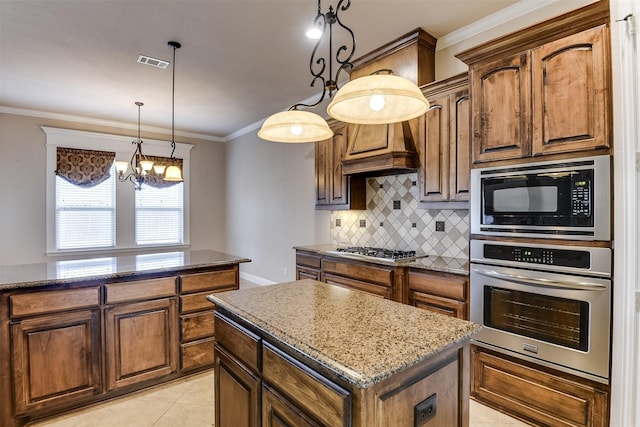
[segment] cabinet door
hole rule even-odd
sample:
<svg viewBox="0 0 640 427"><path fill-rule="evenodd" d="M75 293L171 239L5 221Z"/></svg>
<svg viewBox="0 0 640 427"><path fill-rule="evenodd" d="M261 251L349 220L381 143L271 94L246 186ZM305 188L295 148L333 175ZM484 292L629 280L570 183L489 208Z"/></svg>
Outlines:
<svg viewBox="0 0 640 427"><path fill-rule="evenodd" d="M315 181L316 207L325 206L329 206L331 201L330 186L331 163L332 151L331 149L333 138L322 141L315 142Z"/></svg>
<svg viewBox="0 0 640 427"><path fill-rule="evenodd" d="M331 145L331 157L332 155L330 173L331 199L330 203L334 205L345 205L349 203L349 198L348 177L343 175L342 161L346 152L347 146L347 127L346 123L341 123L332 127L334 134Z"/></svg>
<svg viewBox="0 0 640 427"><path fill-rule="evenodd" d="M100 368L100 321L99 310L84 310L71 313L43 316L21 321L11 325L13 378L15 394L16 413L21 414L58 405L75 404L102 392L102 386Z"/></svg>
<svg viewBox="0 0 640 427"><path fill-rule="evenodd" d="M263 383L262 392L262 427L315 427L320 425L309 418L290 402L283 397L270 387Z"/></svg>
<svg viewBox="0 0 640 427"><path fill-rule="evenodd" d="M464 302L458 301L454 299L440 297L410 290L409 295L409 304L422 309L429 310L438 313L462 319L465 319L466 306Z"/></svg>
<svg viewBox="0 0 640 427"><path fill-rule="evenodd" d="M545 369L477 347L472 346L472 368L471 393L474 398L535 425L562 426L579 426L600 427L609 425L608 394L606 386L560 373L556 375Z"/></svg>
<svg viewBox="0 0 640 427"><path fill-rule="evenodd" d="M450 96L450 121L449 130L450 134L449 141L450 146L449 151L450 170L449 183L450 187L449 192L449 201L468 201L470 192L471 123L471 103L468 90L464 90Z"/></svg>
<svg viewBox="0 0 640 427"><path fill-rule="evenodd" d="M533 50L532 63L533 87L533 155L539 155L609 147L609 93L608 89L609 69L607 58L608 30L606 26L602 26L551 42Z"/></svg>
<svg viewBox="0 0 640 427"><path fill-rule="evenodd" d="M435 99L429 99L431 107L424 117L425 137L420 143L419 152L421 165L419 171L419 202L440 202L449 200L449 123L450 109L449 96L443 96Z"/></svg>
<svg viewBox="0 0 640 427"><path fill-rule="evenodd" d="M531 134L531 81L529 51L507 58L473 65L470 70L471 74L472 121L473 135L473 163L525 157L530 156Z"/></svg>
<svg viewBox="0 0 640 427"><path fill-rule="evenodd" d="M176 298L167 298L145 302L113 305L108 307L105 312L107 367L107 388L111 390L148 380L165 376L177 371L178 362L178 347L177 302Z"/></svg>
<svg viewBox="0 0 640 427"><path fill-rule="evenodd" d="M215 394L215 427L258 427L260 423L260 405L261 383L260 378L227 352L217 343L215 349L215 370L214 374Z"/></svg>

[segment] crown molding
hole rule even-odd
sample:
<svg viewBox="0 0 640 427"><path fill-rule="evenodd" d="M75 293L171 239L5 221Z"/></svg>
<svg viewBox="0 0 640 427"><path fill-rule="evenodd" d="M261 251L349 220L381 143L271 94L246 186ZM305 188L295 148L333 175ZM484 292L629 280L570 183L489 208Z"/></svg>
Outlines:
<svg viewBox="0 0 640 427"><path fill-rule="evenodd" d="M42 118L70 122L109 127L115 127L130 130L137 130L137 125L135 124L108 120L91 118L79 116L55 113L10 107L0 106L0 113ZM187 132L179 131L175 131L175 135L182 137L198 139L217 142L227 142L228 139L205 134ZM165 135L171 135L171 129L147 126L141 126L141 130L148 132L152 132Z"/></svg>

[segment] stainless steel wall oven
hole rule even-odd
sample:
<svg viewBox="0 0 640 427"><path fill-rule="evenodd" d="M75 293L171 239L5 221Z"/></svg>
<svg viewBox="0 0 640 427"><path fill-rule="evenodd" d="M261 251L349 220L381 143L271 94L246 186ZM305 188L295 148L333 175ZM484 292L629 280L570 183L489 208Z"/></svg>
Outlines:
<svg viewBox="0 0 640 427"><path fill-rule="evenodd" d="M498 236L534 237L585 240L610 240L610 155L590 157L476 169L471 170L471 190L470 211L471 233Z"/></svg>
<svg viewBox="0 0 640 427"><path fill-rule="evenodd" d="M470 247L471 270L470 275L471 290L470 319L484 327L474 338L474 343L602 383L608 383L609 368L611 313L611 252L609 248L574 246L546 245L526 242L522 243L472 240Z"/></svg>

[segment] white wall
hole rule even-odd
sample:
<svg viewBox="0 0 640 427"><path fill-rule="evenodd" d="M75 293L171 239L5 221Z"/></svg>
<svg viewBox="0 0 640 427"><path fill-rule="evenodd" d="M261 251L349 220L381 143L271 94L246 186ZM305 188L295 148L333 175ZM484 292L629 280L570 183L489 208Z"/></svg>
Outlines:
<svg viewBox="0 0 640 427"><path fill-rule="evenodd" d="M47 261L46 246L45 215L46 157L45 134L40 127L46 126L135 136L133 131L101 126L29 116L3 113L0 117L0 265L21 264ZM223 143L190 139L176 138L177 142L188 142L194 144L191 154L191 207L190 216L192 249L211 249L224 251L226 247L225 218L225 152ZM148 138L167 140L167 135L149 135Z"/></svg>
<svg viewBox="0 0 640 427"><path fill-rule="evenodd" d="M328 242L330 213L315 211L314 178L314 144L283 144L268 142L259 139L254 130L227 144L227 252L252 259L251 263L241 265L241 272L274 282L295 280L295 255L294 246Z"/></svg>

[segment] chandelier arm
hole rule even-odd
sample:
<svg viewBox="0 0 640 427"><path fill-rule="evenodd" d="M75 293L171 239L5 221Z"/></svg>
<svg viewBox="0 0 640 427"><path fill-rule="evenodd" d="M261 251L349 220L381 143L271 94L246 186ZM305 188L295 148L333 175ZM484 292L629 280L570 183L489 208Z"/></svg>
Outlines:
<svg viewBox="0 0 640 427"><path fill-rule="evenodd" d="M291 111L298 110L298 107L302 107L311 108L315 107L318 105L325 99L327 92L326 90L322 90L321 97L316 102L312 104L298 103L290 107L288 111Z"/></svg>
<svg viewBox="0 0 640 427"><path fill-rule="evenodd" d="M343 23L340 19L339 12L348 10L351 4L351 0L346 0L346 5L344 0L340 0L337 6L335 14L336 22L349 34L351 41L351 47L350 49L344 44L337 50L336 55L336 60L338 64L341 64L341 66L337 72L336 77L345 67L347 64L351 69L353 66L350 61L355 52L356 45L355 35L353 31ZM340 56L341 52L348 52L346 59L341 59Z"/></svg>
<svg viewBox="0 0 640 427"><path fill-rule="evenodd" d="M326 67L326 59L323 57L316 58L317 53L321 42L322 42L322 38L317 40L312 52L310 59L309 66L310 72L314 78L313 78L310 86L314 86L315 81L318 79L322 80L324 88L325 83L325 79L323 75L325 71ZM314 21L314 25L321 21L323 29L323 34L326 29L327 23L326 16L319 12ZM314 63L320 66L315 72L314 70Z"/></svg>

